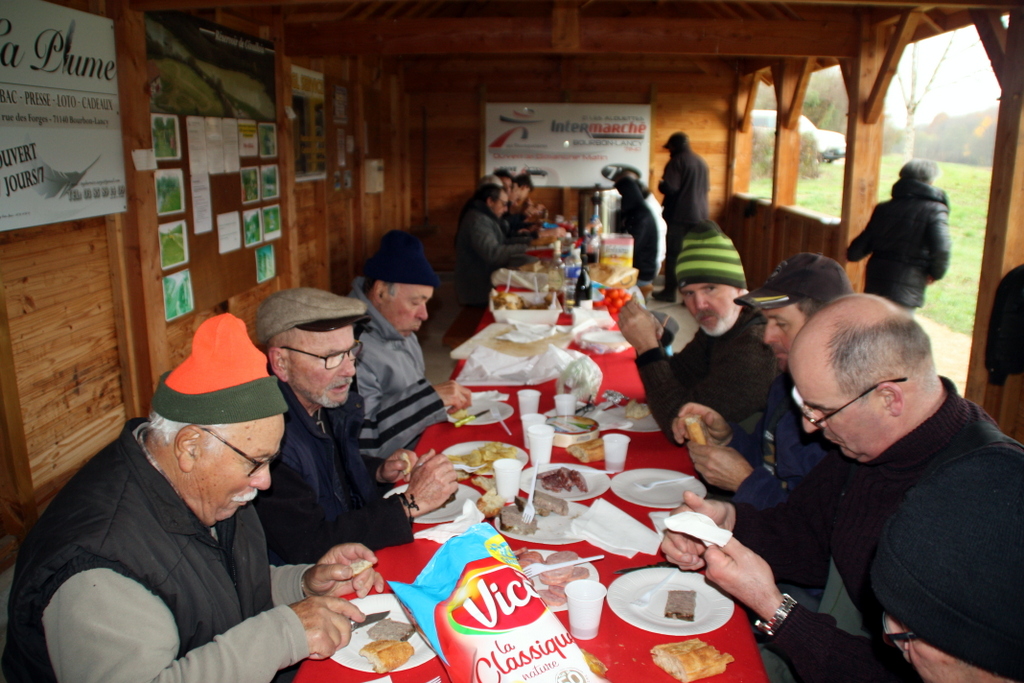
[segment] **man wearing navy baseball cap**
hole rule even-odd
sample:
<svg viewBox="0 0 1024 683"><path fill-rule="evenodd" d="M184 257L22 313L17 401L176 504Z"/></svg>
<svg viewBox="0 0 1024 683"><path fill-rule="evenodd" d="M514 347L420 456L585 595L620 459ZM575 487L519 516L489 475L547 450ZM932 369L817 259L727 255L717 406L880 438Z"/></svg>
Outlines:
<svg viewBox="0 0 1024 683"><path fill-rule="evenodd" d="M356 334L364 347L357 378L358 390L365 402L366 417L360 435L360 452L386 458L398 448L414 448L425 427L447 419L447 414L468 407L471 402L471 391L451 380L432 386L425 377L425 363L416 332L428 317L427 305L440 281L427 260L420 240L411 234L393 229L382 238L379 250L364 265L364 275L355 279L349 296L365 303L369 319L356 325Z"/></svg>

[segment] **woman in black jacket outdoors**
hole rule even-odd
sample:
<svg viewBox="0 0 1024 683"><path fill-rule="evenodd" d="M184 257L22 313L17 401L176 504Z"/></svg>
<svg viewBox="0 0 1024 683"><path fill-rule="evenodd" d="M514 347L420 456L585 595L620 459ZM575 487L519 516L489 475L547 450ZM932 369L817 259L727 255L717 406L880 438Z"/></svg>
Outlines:
<svg viewBox="0 0 1024 683"><path fill-rule="evenodd" d="M937 164L931 160L913 159L905 164L900 171L900 179L892 187L892 200L877 205L867 226L850 244L847 254L848 261L858 261L871 254L867 267L865 292L880 295L910 309L922 307L925 287L944 276L949 265L950 245L948 222L949 201L945 192L931 185L939 175Z"/></svg>

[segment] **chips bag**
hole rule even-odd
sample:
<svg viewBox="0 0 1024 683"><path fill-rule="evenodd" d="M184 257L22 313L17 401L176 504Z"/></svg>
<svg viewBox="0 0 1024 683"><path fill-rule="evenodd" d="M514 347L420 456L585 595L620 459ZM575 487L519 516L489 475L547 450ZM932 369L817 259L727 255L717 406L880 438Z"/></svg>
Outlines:
<svg viewBox="0 0 1024 683"><path fill-rule="evenodd" d="M462 534L447 541L437 552L413 584L391 583L392 589L417 622L433 648L442 659L454 683L506 683L528 680L532 683L596 683L601 680L590 671L582 653L571 635L538 595L502 536L487 524L476 524Z"/></svg>

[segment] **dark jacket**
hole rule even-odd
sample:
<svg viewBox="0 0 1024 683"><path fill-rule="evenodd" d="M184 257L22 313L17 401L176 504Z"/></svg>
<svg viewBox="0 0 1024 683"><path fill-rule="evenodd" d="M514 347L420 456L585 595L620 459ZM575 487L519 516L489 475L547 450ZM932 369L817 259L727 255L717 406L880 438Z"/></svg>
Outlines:
<svg viewBox="0 0 1024 683"><path fill-rule="evenodd" d="M733 503L747 503L759 509L769 508L784 502L803 479L833 447L824 438L820 430L809 435L802 427L802 414L791 398L793 383L789 373L781 373L771 384L763 417L749 434L736 423L731 424L733 436L728 446L742 454L754 470L740 485L732 499Z"/></svg>
<svg viewBox="0 0 1024 683"><path fill-rule="evenodd" d="M664 195L663 208L663 215L671 231L682 226L691 226L709 218L709 169L704 159L691 150L688 142L684 142L678 152L673 153L664 170L662 179L659 184L659 191Z"/></svg>
<svg viewBox="0 0 1024 683"><path fill-rule="evenodd" d="M950 239L948 229L948 198L943 190L916 180L902 179L893 184L891 200L877 205L867 226L850 244L847 254L848 261L858 261L871 254L867 267L865 292L880 295L907 307L921 307L924 302L924 291L930 277L936 280L941 279L948 269L950 254Z"/></svg>
<svg viewBox="0 0 1024 683"><path fill-rule="evenodd" d="M363 420L363 400L358 394L351 392L345 404L335 409L323 409L322 414L330 434L325 434L301 404L288 384L278 382L289 408L285 416L285 430L280 456L272 465L271 487L257 497L254 504L264 528L272 562L276 564L316 562L333 544L359 542L374 550L413 541L411 526L399 497L381 498L381 490L373 475L382 460L359 454L359 435Z"/></svg>
<svg viewBox="0 0 1024 683"><path fill-rule="evenodd" d="M657 225L654 217L644 198L643 192L638 182L634 178L623 177L614 184L622 197L619 220L621 229L632 236L634 240L632 265L639 271L638 279L642 282L652 281L657 273L658 241Z"/></svg>
<svg viewBox="0 0 1024 683"><path fill-rule="evenodd" d="M491 287L490 276L493 271L513 264L515 258L525 255L530 240L528 236L516 237L507 235L503 226L484 201L476 200L471 209L462 218L456 238L456 293L460 305L486 306Z"/></svg>
<svg viewBox="0 0 1024 683"><path fill-rule="evenodd" d="M242 507L234 516L215 525L217 540L190 510L159 471L150 464L132 432L145 421L138 418L127 423L119 437L88 462L55 498L21 546L10 599L7 645L3 657L3 671L8 682L55 681L42 626L42 614L58 587L77 573L98 568L109 568L145 586L166 604L177 624L180 645L179 658L248 618L272 608L271 581L264 536L258 518L250 506Z"/></svg>

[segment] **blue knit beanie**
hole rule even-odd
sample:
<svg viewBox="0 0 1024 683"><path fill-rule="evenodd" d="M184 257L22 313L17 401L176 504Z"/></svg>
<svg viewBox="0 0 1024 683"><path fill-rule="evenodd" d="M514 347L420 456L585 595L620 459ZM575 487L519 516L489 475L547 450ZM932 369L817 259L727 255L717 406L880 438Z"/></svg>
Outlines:
<svg viewBox="0 0 1024 683"><path fill-rule="evenodd" d="M436 288L440 286L440 280L427 260L422 243L417 237L399 230L392 230L385 234L378 250L364 265L364 274L367 279L388 282L431 286Z"/></svg>

